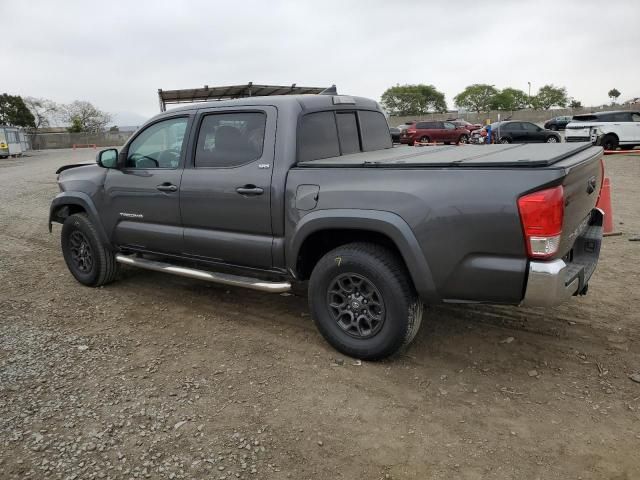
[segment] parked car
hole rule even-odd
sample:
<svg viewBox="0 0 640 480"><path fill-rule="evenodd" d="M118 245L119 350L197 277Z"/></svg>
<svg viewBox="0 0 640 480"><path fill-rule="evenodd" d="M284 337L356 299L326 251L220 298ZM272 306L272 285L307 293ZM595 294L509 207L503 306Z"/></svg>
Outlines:
<svg viewBox="0 0 640 480"><path fill-rule="evenodd" d="M567 142L590 142L603 146L605 150L626 149L631 149L640 145L640 111L610 111L608 112L599 112L574 116L566 128L565 138Z"/></svg>
<svg viewBox="0 0 640 480"><path fill-rule="evenodd" d="M415 142L430 143L443 143L447 144L456 143L467 143L470 132L465 129L456 128L454 124L450 122L434 121L420 121L408 126L405 131L401 133L400 142L413 146Z"/></svg>
<svg viewBox="0 0 640 480"><path fill-rule="evenodd" d="M456 128L462 128L470 131L471 132L482 128L482 124L474 124L462 119L458 119L460 120L448 120L456 126Z"/></svg>
<svg viewBox="0 0 640 480"><path fill-rule="evenodd" d="M515 121L505 121L492 124L492 143L561 143L561 138L559 134L550 130L546 130L531 122Z"/></svg>
<svg viewBox="0 0 640 480"><path fill-rule="evenodd" d="M396 127L390 127L389 129L393 143L400 143L400 136L402 131L400 128Z"/></svg>
<svg viewBox="0 0 640 480"><path fill-rule="evenodd" d="M49 222L61 223L61 252L72 275L83 285L97 287L114 281L120 264L267 292L286 292L297 282L308 282L309 307L316 326L331 345L344 354L363 359L378 359L392 354L415 338L424 313L423 303L487 303L550 306L587 292L588 282L597 264L602 236L602 212L595 208L603 178L602 149L586 144L563 144L550 149L534 145L489 145L480 157L475 149L437 147L410 152L393 148L385 116L376 102L364 98L327 95L300 95L244 98L191 105L161 113L142 126L119 151L112 148L98 152L96 165L67 165L57 170L60 192L51 202ZM135 278L129 278L127 289L134 288Z"/></svg>
<svg viewBox="0 0 640 480"><path fill-rule="evenodd" d="M565 130L567 124L571 121L572 117L570 116L559 116L549 120L544 123L544 128L550 130L556 131L561 130Z"/></svg>

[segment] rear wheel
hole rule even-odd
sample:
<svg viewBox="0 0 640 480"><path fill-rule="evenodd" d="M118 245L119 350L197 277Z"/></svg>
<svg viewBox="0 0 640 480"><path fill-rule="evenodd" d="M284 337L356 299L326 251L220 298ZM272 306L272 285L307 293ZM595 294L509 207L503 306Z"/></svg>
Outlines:
<svg viewBox="0 0 640 480"><path fill-rule="evenodd" d="M504 138L500 138L499 143L503 144L507 144L511 143L511 140L507 137L502 137Z"/></svg>
<svg viewBox="0 0 640 480"><path fill-rule="evenodd" d="M557 129L559 128L555 125L551 125L550 128L550 130L555 131L559 130Z"/></svg>
<svg viewBox="0 0 640 480"><path fill-rule="evenodd" d="M68 268L74 277L81 283L88 286L97 287L108 283L114 280L117 273L117 265L114 253L107 249L102 243L95 227L84 212L67 216L62 228L61 243L64 258Z"/></svg>
<svg viewBox="0 0 640 480"><path fill-rule="evenodd" d="M424 136L420 138L419 142L422 143L430 143L430 138L426 136Z"/></svg>
<svg viewBox="0 0 640 480"><path fill-rule="evenodd" d="M618 146L618 138L614 135L610 134L606 134L600 141L600 145L606 150L616 150Z"/></svg>
<svg viewBox="0 0 640 480"><path fill-rule="evenodd" d="M325 255L314 268L309 284L309 304L313 319L324 338L337 350L344 354L361 359L371 360L380 359L393 354L413 340L420 326L423 308L402 262L394 253L379 245L367 243L353 243L336 248Z"/></svg>

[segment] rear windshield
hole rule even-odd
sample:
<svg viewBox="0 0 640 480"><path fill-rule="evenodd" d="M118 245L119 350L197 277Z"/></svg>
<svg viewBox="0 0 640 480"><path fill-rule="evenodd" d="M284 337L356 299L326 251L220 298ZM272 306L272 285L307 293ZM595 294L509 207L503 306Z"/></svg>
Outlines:
<svg viewBox="0 0 640 480"><path fill-rule="evenodd" d="M379 150L393 147L387 120L381 112L359 110L361 111L328 111L311 113L302 117L298 138L298 161L302 162L332 157L365 151Z"/></svg>

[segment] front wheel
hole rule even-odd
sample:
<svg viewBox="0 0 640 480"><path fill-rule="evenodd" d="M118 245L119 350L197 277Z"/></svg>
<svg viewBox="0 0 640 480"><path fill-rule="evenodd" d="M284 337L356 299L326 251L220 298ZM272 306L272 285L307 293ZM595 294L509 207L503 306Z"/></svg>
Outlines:
<svg viewBox="0 0 640 480"><path fill-rule="evenodd" d="M552 135L547 138L546 143L559 143L559 139L556 137Z"/></svg>
<svg viewBox="0 0 640 480"><path fill-rule="evenodd" d="M357 358L368 360L382 359L393 354L413 340L421 324L423 308L402 261L393 252L379 245L368 243L352 243L334 249L322 257L313 270L309 284L309 305L314 322L322 335L334 348L344 354Z"/></svg>
<svg viewBox="0 0 640 480"><path fill-rule="evenodd" d="M466 135L461 135L457 143L460 144L467 144L468 142L468 136Z"/></svg>
<svg viewBox="0 0 640 480"><path fill-rule="evenodd" d="M95 227L84 212L71 215L65 219L62 229L61 244L64 258L68 268L74 277L81 283L87 286L97 287L109 283L114 280L117 273L117 265L114 253L107 249L102 243Z"/></svg>
<svg viewBox="0 0 640 480"><path fill-rule="evenodd" d="M509 138L505 137L504 137L499 140L499 143L503 144L507 144L511 143L511 140Z"/></svg>

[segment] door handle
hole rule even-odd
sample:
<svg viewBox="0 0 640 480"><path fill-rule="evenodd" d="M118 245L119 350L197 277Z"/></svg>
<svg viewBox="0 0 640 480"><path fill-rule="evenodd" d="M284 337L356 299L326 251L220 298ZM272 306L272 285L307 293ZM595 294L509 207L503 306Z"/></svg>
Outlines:
<svg viewBox="0 0 640 480"><path fill-rule="evenodd" d="M260 195L264 192L263 188L258 187L254 185L244 185L246 186L236 188L236 192L242 195Z"/></svg>
<svg viewBox="0 0 640 480"><path fill-rule="evenodd" d="M163 183L163 184L156 186L157 190L161 191L170 192L174 192L178 190L178 186L168 183Z"/></svg>

